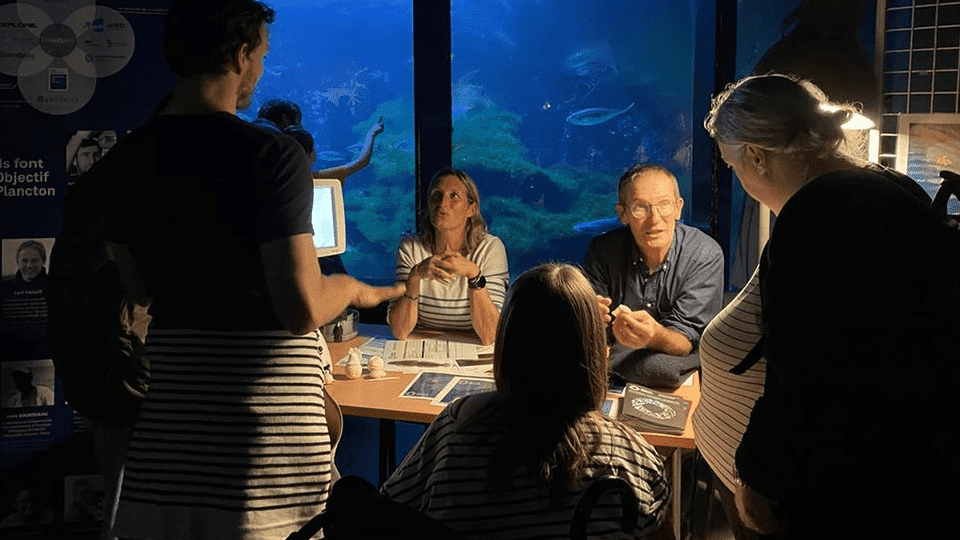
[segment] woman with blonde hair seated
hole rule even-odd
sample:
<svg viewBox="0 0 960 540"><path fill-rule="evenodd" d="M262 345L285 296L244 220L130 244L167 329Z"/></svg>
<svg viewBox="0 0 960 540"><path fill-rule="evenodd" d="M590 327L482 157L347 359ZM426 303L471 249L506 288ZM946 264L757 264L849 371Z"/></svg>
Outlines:
<svg viewBox="0 0 960 540"><path fill-rule="evenodd" d="M591 285L580 271L571 265L543 264L526 272L511 286L498 326L494 357L496 391L468 396L451 404L439 415L381 490L387 496L446 524L470 538L569 538L574 509L585 489L595 480L613 475L627 481L636 497L639 520L628 534L620 530L621 506L611 494L602 496L594 507L587 534L591 536L641 538L657 529L667 509L668 488L663 475L663 463L652 446L633 430L601 415L600 409L607 392L607 349L604 320Z"/></svg>
<svg viewBox="0 0 960 540"><path fill-rule="evenodd" d="M463 171L446 167L435 174L429 187L429 212L422 224L422 232L403 238L397 254L396 281L406 284L405 295L389 303L387 319L393 333L399 339L405 339L416 328L474 331L482 344L487 345L493 341L509 278L506 251L501 240L487 232L486 224L480 213L480 198L476 183Z"/></svg>

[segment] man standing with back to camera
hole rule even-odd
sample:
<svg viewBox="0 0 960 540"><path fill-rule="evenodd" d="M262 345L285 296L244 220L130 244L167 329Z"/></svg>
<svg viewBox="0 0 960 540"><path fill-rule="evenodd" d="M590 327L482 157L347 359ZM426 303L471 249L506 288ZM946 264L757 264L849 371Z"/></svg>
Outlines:
<svg viewBox="0 0 960 540"><path fill-rule="evenodd" d="M402 294L404 287L374 288L345 275L321 276L312 240L312 175L303 150L294 139L253 126L235 116L237 109L247 107L263 69L273 9L255 0L173 0L168 15L163 52L177 79L169 101L143 126L126 136L90 173L100 178L107 233L127 287L140 302L149 298L153 320L144 346L151 363L151 385L132 429L113 533L124 539L283 539L323 510L331 481L331 446L325 413L320 355L325 345L317 329L349 306L371 307Z"/></svg>

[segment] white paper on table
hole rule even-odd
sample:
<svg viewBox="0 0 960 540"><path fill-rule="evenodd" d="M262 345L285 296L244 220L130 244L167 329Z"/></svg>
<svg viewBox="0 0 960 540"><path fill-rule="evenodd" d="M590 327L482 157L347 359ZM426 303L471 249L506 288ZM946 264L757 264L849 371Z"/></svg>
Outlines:
<svg viewBox="0 0 960 540"><path fill-rule="evenodd" d="M478 359L478 347L473 344L451 341L446 341L447 349L447 355L449 358L460 359Z"/></svg>
<svg viewBox="0 0 960 540"><path fill-rule="evenodd" d="M373 337L357 348L363 355L362 361L364 366L371 356L378 355L384 359L385 364L384 369L388 371L416 372L438 369L450 369L460 371L472 376L488 377L492 375L492 362L476 362L481 359L481 354L488 358L492 353L494 345L482 346L457 339L419 339L395 340L383 337ZM347 356L337 364L345 366Z"/></svg>
<svg viewBox="0 0 960 540"><path fill-rule="evenodd" d="M458 368L452 360L444 358L393 358L395 359L385 360L385 371L397 371L409 373L415 373L427 370L431 371L440 370L455 370Z"/></svg>
<svg viewBox="0 0 960 540"><path fill-rule="evenodd" d="M408 339L406 343L404 358L413 359L421 359L425 357L425 348L427 340L421 339Z"/></svg>
<svg viewBox="0 0 960 540"><path fill-rule="evenodd" d="M376 355L383 356L385 347L390 340L384 337L373 337L359 347L358 348L364 356L372 356Z"/></svg>
<svg viewBox="0 0 960 540"><path fill-rule="evenodd" d="M478 359L478 346L474 344L436 339L410 339L408 340L386 340L383 345L382 355L385 360L398 359Z"/></svg>
<svg viewBox="0 0 960 540"><path fill-rule="evenodd" d="M406 341L388 340L384 346L383 357L386 362L392 359L398 359L405 358L406 350Z"/></svg>
<svg viewBox="0 0 960 540"><path fill-rule="evenodd" d="M422 358L436 359L441 358L452 358L448 353L447 341L432 339L426 339L422 341L423 346L422 349Z"/></svg>

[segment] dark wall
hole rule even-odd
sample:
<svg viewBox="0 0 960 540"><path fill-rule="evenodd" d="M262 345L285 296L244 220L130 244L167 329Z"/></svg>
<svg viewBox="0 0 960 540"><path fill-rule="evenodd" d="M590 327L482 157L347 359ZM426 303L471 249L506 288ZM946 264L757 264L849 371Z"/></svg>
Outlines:
<svg viewBox="0 0 960 540"><path fill-rule="evenodd" d="M17 249L24 241L37 240L46 247L47 256L61 225L60 215L73 167L73 155L82 139L91 139L101 131L113 131L119 138L151 116L160 98L171 89L172 80L161 51L163 21L169 0L104 0L92 2L33 1L26 8L13 1L0 4L0 226L0 256L3 278L0 309L0 459L4 476L0 498L0 531L7 538L96 538L97 525L65 522L66 506L72 498L73 484L82 477L90 480L95 492L103 489L91 454L90 429L66 404L56 381L46 336L45 307L37 280L27 283L17 282ZM12 372L30 372L34 385L53 390L53 404L16 404ZM28 528L15 527L11 509L18 495L25 497L25 489L32 493L35 525ZM108 133L99 142L108 150Z"/></svg>

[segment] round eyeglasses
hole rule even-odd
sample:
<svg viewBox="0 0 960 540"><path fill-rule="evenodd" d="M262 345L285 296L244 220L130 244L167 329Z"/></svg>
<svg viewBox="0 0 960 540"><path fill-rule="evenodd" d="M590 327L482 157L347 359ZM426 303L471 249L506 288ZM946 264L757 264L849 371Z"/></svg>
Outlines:
<svg viewBox="0 0 960 540"><path fill-rule="evenodd" d="M676 200L664 200L652 205L638 202L631 203L627 208L632 216L638 219L646 219L650 214L651 209L656 209L661 218L671 218L676 211Z"/></svg>

